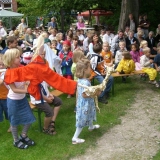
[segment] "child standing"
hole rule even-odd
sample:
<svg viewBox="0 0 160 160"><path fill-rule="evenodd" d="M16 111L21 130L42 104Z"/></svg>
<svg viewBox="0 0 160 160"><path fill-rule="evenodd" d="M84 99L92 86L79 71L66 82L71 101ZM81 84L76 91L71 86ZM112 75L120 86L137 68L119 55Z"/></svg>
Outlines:
<svg viewBox="0 0 160 160"><path fill-rule="evenodd" d="M147 47L143 49L143 51L144 55L140 57L140 63L143 71L147 74L148 74L150 82L149 80L149 83L154 84L158 89L159 85L156 80L155 81L157 75L157 71L153 68L150 67L153 62L152 58L151 60L150 57L150 48Z"/></svg>
<svg viewBox="0 0 160 160"><path fill-rule="evenodd" d="M27 133L31 124L35 121L35 118L28 103L25 93L27 93L27 88L28 86L29 85L24 82L16 82L9 85L10 88L7 97L8 117L10 122L11 128L12 133L14 141L14 146L19 148L21 149L25 149L29 147L27 146L31 146L35 144L36 143L32 140L28 138ZM20 53L18 49L14 48L15 49L8 49L5 53L3 59L4 65L9 68L18 68L20 65ZM19 125L23 125L22 133L21 134L19 138L18 136L18 127Z"/></svg>
<svg viewBox="0 0 160 160"><path fill-rule="evenodd" d="M7 98L8 90L4 84L3 84L1 85L0 86L0 122L4 121L3 120L3 114L4 112L5 119L9 120L8 119L8 115L7 106ZM3 56L3 54L0 54L0 69L5 69L5 67L2 60ZM11 132L9 127L8 132Z"/></svg>
<svg viewBox="0 0 160 160"><path fill-rule="evenodd" d="M141 70L140 59L140 53L139 53L137 44L131 44L131 49L130 53L134 62L135 62L136 70Z"/></svg>
<svg viewBox="0 0 160 160"><path fill-rule="evenodd" d="M103 44L103 48L101 53L101 57L102 56L104 60L104 64L107 66L112 66L113 64L112 52L110 51L110 47L108 42L104 42Z"/></svg>
<svg viewBox="0 0 160 160"><path fill-rule="evenodd" d="M72 71L71 73L72 59L73 54L70 50L71 46L71 43L67 40L63 42L63 49L59 54L59 56L62 60L62 65L61 63L62 68L60 69L62 69L62 73L64 77L68 79L72 79ZM71 98L71 94L70 96L69 94L67 98Z"/></svg>
<svg viewBox="0 0 160 160"><path fill-rule="evenodd" d="M74 135L72 139L72 144L76 144L85 142L85 140L83 139L78 138L83 128L83 127L88 126L90 127L88 129L91 131L100 127L100 125L93 125L93 121L96 121L96 110L95 106L94 99L88 96L84 93L84 88L83 88L79 86L77 88L77 103L76 108L77 106L76 115L76 130ZM76 70L76 77L78 77L78 84L89 86L91 86L91 84L89 80L88 79L90 76L91 69L90 67L90 63L88 60L84 59L77 63ZM98 92L97 95L99 94Z"/></svg>

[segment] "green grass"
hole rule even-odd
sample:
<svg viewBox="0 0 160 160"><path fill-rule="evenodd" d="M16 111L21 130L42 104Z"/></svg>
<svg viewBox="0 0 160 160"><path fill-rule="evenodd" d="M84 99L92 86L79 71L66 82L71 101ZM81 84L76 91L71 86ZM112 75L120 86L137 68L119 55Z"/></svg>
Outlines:
<svg viewBox="0 0 160 160"><path fill-rule="evenodd" d="M120 116L124 115L128 107L134 102L135 94L139 89L140 85L144 82L137 78L131 78L129 77L126 84L121 83L121 78L115 78L115 96L110 95L109 104L105 105L98 103L101 110L100 114L97 111L97 123L101 125L101 128L90 133L87 128L88 127L84 128L80 136L80 137L85 139L87 141L83 144L77 145L72 145L71 142L72 137L75 131L75 115L74 111L75 105L75 98L67 99L67 95L62 95L63 104L59 114L56 121L56 128L57 134L54 136L47 135L39 132L38 129L38 122L33 123L28 133L29 137L33 139L36 143L36 145L25 150L21 150L16 148L12 145L13 141L11 133L7 133L7 130L10 124L6 120L0 123L0 160L36 160L34 159L41 160L67 160L72 157L85 153L85 150L89 147L96 147L96 140L100 137L115 125L121 123ZM34 112L35 116L38 115ZM18 129L21 130L21 127Z"/></svg>

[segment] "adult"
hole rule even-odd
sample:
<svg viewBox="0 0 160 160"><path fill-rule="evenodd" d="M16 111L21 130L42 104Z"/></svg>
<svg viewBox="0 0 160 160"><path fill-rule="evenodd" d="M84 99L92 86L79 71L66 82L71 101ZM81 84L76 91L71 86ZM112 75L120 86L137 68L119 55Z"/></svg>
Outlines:
<svg viewBox="0 0 160 160"><path fill-rule="evenodd" d="M25 45L28 47L33 47L33 42L35 38L36 40L36 36L32 33L32 29L30 28L28 28L26 32L27 34L25 36Z"/></svg>
<svg viewBox="0 0 160 160"><path fill-rule="evenodd" d="M81 29L85 28L85 25L82 17L80 17L79 16L78 21L76 25L77 29Z"/></svg>
<svg viewBox="0 0 160 160"><path fill-rule="evenodd" d="M127 38L129 36L129 32L130 30L129 26L126 26L125 29L124 33L124 37Z"/></svg>
<svg viewBox="0 0 160 160"><path fill-rule="evenodd" d="M4 28L2 21L0 19L0 50L2 50L6 47L5 38L6 40L7 33L5 29Z"/></svg>
<svg viewBox="0 0 160 160"><path fill-rule="evenodd" d="M17 37L13 36L9 36L7 39L7 47L4 48L1 52L3 55L6 51L7 50L13 48L17 48L18 44L17 39Z"/></svg>
<svg viewBox="0 0 160 160"><path fill-rule="evenodd" d="M135 44L139 45L138 39L134 37L134 32L130 30L129 33L128 37L124 40L126 40L126 47L129 52L131 50L130 46L132 45L130 44Z"/></svg>
<svg viewBox="0 0 160 160"><path fill-rule="evenodd" d="M111 46L113 38L114 38L114 34L112 33L111 32L110 28L107 28L106 31L105 35L103 37L103 41L102 39L103 43L108 42L110 46Z"/></svg>
<svg viewBox="0 0 160 160"><path fill-rule="evenodd" d="M134 31L135 33L136 26L135 21L133 15L134 14L129 14L129 17L126 23L126 26L128 26L130 30Z"/></svg>
<svg viewBox="0 0 160 160"><path fill-rule="evenodd" d="M14 25L9 33L9 36L14 36L14 32L16 29L16 27Z"/></svg>
<svg viewBox="0 0 160 160"><path fill-rule="evenodd" d="M155 38L157 43L159 43L160 41L160 24L158 24L158 28L156 30L156 37Z"/></svg>
<svg viewBox="0 0 160 160"><path fill-rule="evenodd" d="M145 40L148 42L148 46L151 50L151 54L154 55L158 54L157 53L156 42L155 44L156 41L154 37L154 32L152 31L150 31L148 36Z"/></svg>
<svg viewBox="0 0 160 160"><path fill-rule="evenodd" d="M144 15L143 18L143 20L141 20L139 26L143 29L145 37L146 38L148 36L150 23L147 18L147 15Z"/></svg>
<svg viewBox="0 0 160 160"><path fill-rule="evenodd" d="M111 50L112 54L115 54L112 56L115 56L117 50L119 50L119 43L120 41L124 41L125 43L124 32L121 30L119 30L117 35L113 38L111 46Z"/></svg>
<svg viewBox="0 0 160 160"><path fill-rule="evenodd" d="M52 21L48 23L48 29L49 27L53 28L57 28L57 25L55 17L52 17L51 20Z"/></svg>
<svg viewBox="0 0 160 160"><path fill-rule="evenodd" d="M144 34L143 30L139 30L137 33L137 38L139 45L143 39L144 41Z"/></svg>
<svg viewBox="0 0 160 160"><path fill-rule="evenodd" d="M25 29L27 26L24 19L22 17L21 22L17 27L17 31L18 30L20 35L23 35L25 33Z"/></svg>

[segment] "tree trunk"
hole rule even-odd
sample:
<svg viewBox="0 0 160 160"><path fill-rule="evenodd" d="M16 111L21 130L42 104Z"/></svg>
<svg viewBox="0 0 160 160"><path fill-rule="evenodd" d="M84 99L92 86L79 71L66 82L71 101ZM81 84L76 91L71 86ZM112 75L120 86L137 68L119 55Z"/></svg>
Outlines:
<svg viewBox="0 0 160 160"><path fill-rule="evenodd" d="M122 29L123 31L125 29L125 25L128 19L129 14L132 13L135 20L136 26L136 28L138 23L139 7L139 0L122 0L121 5L121 12L120 16L119 25L118 29Z"/></svg>

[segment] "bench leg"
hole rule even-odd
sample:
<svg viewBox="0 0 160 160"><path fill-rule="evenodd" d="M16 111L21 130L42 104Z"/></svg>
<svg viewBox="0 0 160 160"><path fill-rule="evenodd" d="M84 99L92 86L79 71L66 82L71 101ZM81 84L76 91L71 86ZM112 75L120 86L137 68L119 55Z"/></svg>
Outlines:
<svg viewBox="0 0 160 160"><path fill-rule="evenodd" d="M42 128L41 119L41 112L38 108L38 119L39 131L42 132Z"/></svg>

